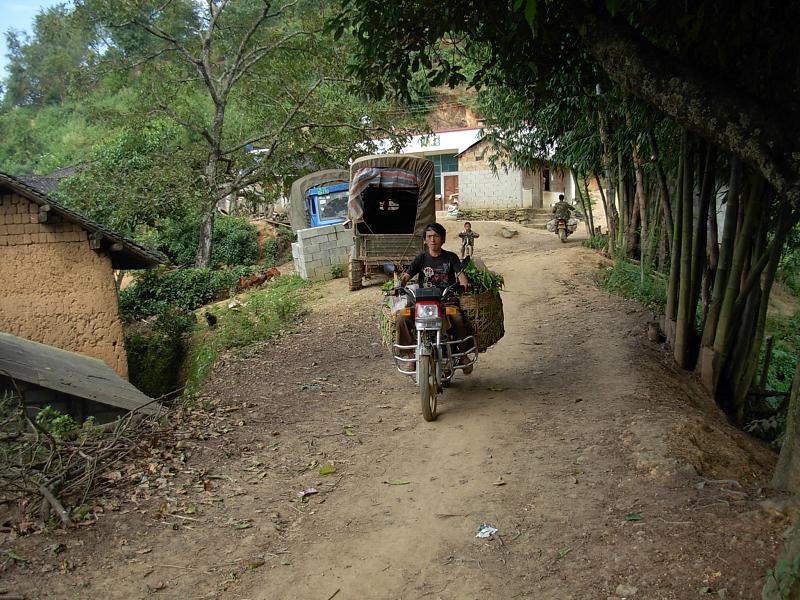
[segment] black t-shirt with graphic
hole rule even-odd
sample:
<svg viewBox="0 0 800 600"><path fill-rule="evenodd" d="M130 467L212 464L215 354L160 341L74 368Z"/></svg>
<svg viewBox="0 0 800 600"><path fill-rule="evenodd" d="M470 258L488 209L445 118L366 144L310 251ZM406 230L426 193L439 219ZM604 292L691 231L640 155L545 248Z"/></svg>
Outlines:
<svg viewBox="0 0 800 600"><path fill-rule="evenodd" d="M419 274L419 286L424 287L437 287L443 290L456 282L457 275L462 271L461 262L457 255L449 251L443 250L438 257L433 257L427 252L420 253L411 263L407 272L411 279Z"/></svg>

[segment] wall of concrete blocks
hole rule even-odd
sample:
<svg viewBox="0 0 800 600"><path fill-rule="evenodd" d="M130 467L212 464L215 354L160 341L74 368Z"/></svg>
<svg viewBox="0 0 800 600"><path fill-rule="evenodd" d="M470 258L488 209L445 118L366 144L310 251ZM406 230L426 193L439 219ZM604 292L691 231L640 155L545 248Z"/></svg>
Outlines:
<svg viewBox="0 0 800 600"><path fill-rule="evenodd" d="M465 209L494 209L522 207L522 173L515 169L506 174L502 169L495 173L488 171L459 171L459 192L460 208Z"/></svg>
<svg viewBox="0 0 800 600"><path fill-rule="evenodd" d="M346 274L349 262L351 249L353 245L353 231L338 224L314 228L303 229L297 231L297 242L292 244L293 259L296 271L305 280L323 280L333 278L332 269L338 266L342 267L342 272Z"/></svg>

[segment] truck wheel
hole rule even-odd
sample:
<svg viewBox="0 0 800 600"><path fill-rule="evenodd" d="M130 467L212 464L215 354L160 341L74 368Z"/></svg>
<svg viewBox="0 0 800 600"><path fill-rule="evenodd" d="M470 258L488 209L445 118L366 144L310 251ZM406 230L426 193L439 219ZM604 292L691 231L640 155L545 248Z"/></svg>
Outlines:
<svg viewBox="0 0 800 600"><path fill-rule="evenodd" d="M364 266L362 262L357 260L350 260L349 279L349 291L356 291L362 288L362 281L364 273Z"/></svg>

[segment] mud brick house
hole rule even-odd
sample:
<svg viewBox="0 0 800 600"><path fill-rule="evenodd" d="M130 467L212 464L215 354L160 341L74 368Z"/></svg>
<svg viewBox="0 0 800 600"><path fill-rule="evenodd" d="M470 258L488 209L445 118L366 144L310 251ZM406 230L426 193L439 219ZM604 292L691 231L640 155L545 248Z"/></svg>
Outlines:
<svg viewBox="0 0 800 600"><path fill-rule="evenodd" d="M0 332L102 360L122 378L127 378L128 370L113 270L152 268L164 261L160 255L89 220L55 201L44 192L16 177L0 173Z"/></svg>

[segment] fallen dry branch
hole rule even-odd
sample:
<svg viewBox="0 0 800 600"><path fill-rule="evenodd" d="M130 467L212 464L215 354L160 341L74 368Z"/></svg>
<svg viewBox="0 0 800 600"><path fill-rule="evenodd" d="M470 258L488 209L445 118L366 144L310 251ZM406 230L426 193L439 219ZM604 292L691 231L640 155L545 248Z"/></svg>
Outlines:
<svg viewBox="0 0 800 600"><path fill-rule="evenodd" d="M49 431L31 417L20 393L0 396L0 505L21 508L18 513L33 521L47 522L52 509L64 526L71 526L78 520L87 518L86 510L77 516L72 512L94 497L111 482L106 476L123 461L129 461L145 455L166 436L171 435L171 430L162 427L156 419L132 413L114 422L95 427L83 426L63 431ZM32 514L38 507L39 515Z"/></svg>

